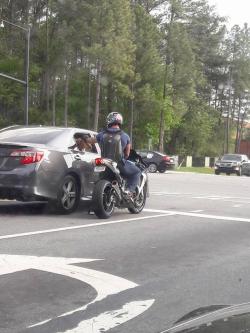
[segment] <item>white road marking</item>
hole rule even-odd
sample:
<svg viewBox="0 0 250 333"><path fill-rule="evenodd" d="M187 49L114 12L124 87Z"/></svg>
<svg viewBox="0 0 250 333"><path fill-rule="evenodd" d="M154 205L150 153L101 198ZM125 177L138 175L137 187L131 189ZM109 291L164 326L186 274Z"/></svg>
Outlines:
<svg viewBox="0 0 250 333"><path fill-rule="evenodd" d="M237 222L241 222L250 223L250 219L248 218L242 218L225 216L215 215L203 214L188 212L167 210L149 209L144 209L145 212L158 213L171 213L174 215L186 216L202 218L208 219L221 220L233 221Z"/></svg>
<svg viewBox="0 0 250 333"><path fill-rule="evenodd" d="M242 204L237 204L233 205L234 208L238 208L242 207Z"/></svg>
<svg viewBox="0 0 250 333"><path fill-rule="evenodd" d="M150 195L157 196L178 196L176 197L181 196L181 197L185 196L191 196L194 194L192 193L176 193L172 192L174 193L168 192L150 192Z"/></svg>
<svg viewBox="0 0 250 333"><path fill-rule="evenodd" d="M64 258L50 257L44 257L17 255L12 255L2 254L0 257L0 275L8 274L30 269L34 269L62 275L79 280L92 286L97 291L97 295L93 301L86 305L62 314L56 318L63 317L86 309L88 305L104 299L108 296L120 293L121 292L138 286L137 284L125 279L107 273L72 265L78 263L91 262L99 259ZM154 299L128 303L121 309L104 313L91 319L80 322L77 327L67 331L68 333L97 332L101 332L102 327L108 330L137 316L145 311L154 303ZM28 327L42 326L55 318L50 318L41 322L34 324Z"/></svg>
<svg viewBox="0 0 250 333"><path fill-rule="evenodd" d="M96 227L109 225L123 223L135 221L142 221L148 219L166 216L175 214L170 212L171 213L158 214L156 215L146 216L135 218L125 219L112 221L102 222L98 222L90 224L81 225L68 227L52 229L41 230L37 231L28 232L16 234L11 234L0 236L0 240L8 239L17 238L36 235L51 233L60 232L71 230L75 230L79 229Z"/></svg>
<svg viewBox="0 0 250 333"><path fill-rule="evenodd" d="M226 196L210 195L202 195L200 196L192 196L193 199L202 199L217 200L232 199L232 197Z"/></svg>
<svg viewBox="0 0 250 333"><path fill-rule="evenodd" d="M141 314L152 306L155 300L148 300L146 301L137 301L128 303L124 305L121 309L109 311L101 314L100 315L87 320L83 321L73 330L69 330L57 333L100 333L105 332L130 320Z"/></svg>
<svg viewBox="0 0 250 333"><path fill-rule="evenodd" d="M203 194L195 196L194 197L194 193L179 193L161 192L151 192L150 194L153 196L161 196L180 197L184 197L188 196L191 199L210 200L218 200L226 202L236 203L243 204L250 204L250 198L248 197L238 197L219 195L207 195Z"/></svg>
<svg viewBox="0 0 250 333"><path fill-rule="evenodd" d="M213 200L219 200L224 202L237 203L246 204L250 204L250 201L247 197L246 199L242 198L225 197L223 196L201 196L199 197L192 197L192 199Z"/></svg>
<svg viewBox="0 0 250 333"><path fill-rule="evenodd" d="M192 210L194 211L190 211L190 213L199 213L205 211L203 210Z"/></svg>

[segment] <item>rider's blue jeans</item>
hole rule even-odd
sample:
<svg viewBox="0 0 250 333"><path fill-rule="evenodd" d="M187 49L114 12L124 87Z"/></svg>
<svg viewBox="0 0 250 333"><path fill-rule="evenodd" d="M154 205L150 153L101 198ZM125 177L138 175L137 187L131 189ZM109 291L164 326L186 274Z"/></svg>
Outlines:
<svg viewBox="0 0 250 333"><path fill-rule="evenodd" d="M137 185L139 185L140 178L141 174L141 170L132 162L128 160L123 160L123 162L121 163L119 163L119 169L121 173L122 176L127 180L128 190L134 192L136 188Z"/></svg>

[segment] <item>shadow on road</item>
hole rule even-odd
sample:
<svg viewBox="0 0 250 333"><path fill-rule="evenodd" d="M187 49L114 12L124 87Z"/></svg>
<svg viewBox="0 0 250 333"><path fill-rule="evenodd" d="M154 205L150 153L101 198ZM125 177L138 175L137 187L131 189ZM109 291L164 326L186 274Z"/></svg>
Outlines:
<svg viewBox="0 0 250 333"><path fill-rule="evenodd" d="M32 202L26 203L14 201L0 201L0 215L61 215L51 210L46 203L42 202ZM81 202L79 206L78 211L84 212L88 211L90 205L89 202Z"/></svg>

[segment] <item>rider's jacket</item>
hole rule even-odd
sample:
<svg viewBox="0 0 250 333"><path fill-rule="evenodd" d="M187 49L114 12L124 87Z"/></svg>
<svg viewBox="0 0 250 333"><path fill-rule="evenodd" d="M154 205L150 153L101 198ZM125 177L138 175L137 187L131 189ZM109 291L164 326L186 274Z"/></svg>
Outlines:
<svg viewBox="0 0 250 333"><path fill-rule="evenodd" d="M117 162L120 162L124 157L124 150L127 144L131 143L130 142L129 136L124 132L119 129L109 128L104 130L97 135L97 140L99 144L101 149L102 157L108 158Z"/></svg>

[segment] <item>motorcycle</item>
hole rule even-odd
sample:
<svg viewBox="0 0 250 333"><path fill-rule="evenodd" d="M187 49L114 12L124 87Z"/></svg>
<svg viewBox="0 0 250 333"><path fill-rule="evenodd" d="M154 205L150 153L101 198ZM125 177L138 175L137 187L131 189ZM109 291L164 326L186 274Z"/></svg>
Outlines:
<svg viewBox="0 0 250 333"><path fill-rule="evenodd" d="M127 182L120 174L117 163L107 158L96 158L94 162L95 166L95 172L101 173L99 179L95 184L92 196L92 210L98 218L105 219L109 218L113 214L115 207L122 209L123 208L127 208L130 213L137 214L141 212L145 205L148 194L148 188L147 165L142 160L140 156L134 151L132 151L129 159L132 160L141 171L141 175L140 182L136 189L135 196L128 196L128 191L126 190Z"/></svg>

